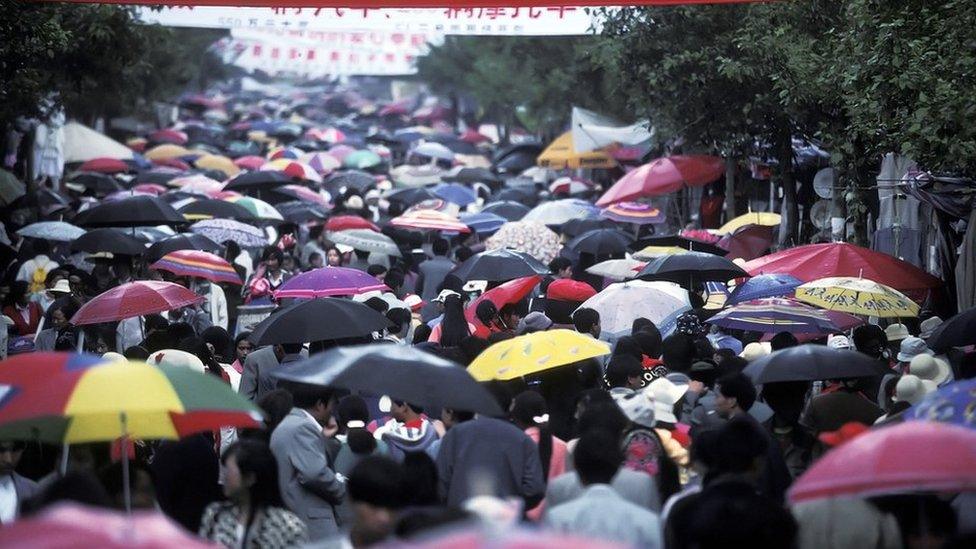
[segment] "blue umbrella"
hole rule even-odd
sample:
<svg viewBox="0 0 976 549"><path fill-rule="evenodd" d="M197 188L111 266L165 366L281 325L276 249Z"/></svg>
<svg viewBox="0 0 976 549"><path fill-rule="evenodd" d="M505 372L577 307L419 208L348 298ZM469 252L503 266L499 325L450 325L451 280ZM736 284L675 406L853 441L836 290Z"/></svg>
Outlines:
<svg viewBox="0 0 976 549"><path fill-rule="evenodd" d="M476 193L469 187L456 183L441 183L433 188L433 194L444 200L458 205L464 207L476 201L477 197Z"/></svg>
<svg viewBox="0 0 976 549"><path fill-rule="evenodd" d="M733 305L747 301L758 299L784 296L794 292L795 288L803 282L790 275L782 274L756 275L734 289L726 301L726 305Z"/></svg>
<svg viewBox="0 0 976 549"><path fill-rule="evenodd" d="M910 419L934 421L972 428L976 428L976 379L970 379L949 384L932 393L926 395L924 399L906 412L906 416Z"/></svg>
<svg viewBox="0 0 976 549"><path fill-rule="evenodd" d="M478 213L464 213L460 215L460 220L467 225L474 231L479 234L490 234L496 232L503 225L509 221L506 218L492 213L480 212Z"/></svg>

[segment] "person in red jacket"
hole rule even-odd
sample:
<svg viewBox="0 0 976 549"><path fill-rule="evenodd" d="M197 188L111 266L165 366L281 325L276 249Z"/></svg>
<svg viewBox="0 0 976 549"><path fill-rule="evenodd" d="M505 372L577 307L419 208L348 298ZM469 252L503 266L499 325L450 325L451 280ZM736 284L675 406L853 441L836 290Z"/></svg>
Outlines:
<svg viewBox="0 0 976 549"><path fill-rule="evenodd" d="M43 313L41 306L36 302L31 301L28 291L28 283L24 281L15 281L11 286L11 290L7 300L6 305L3 309L3 314L10 318L14 323L14 328L19 336L35 335Z"/></svg>

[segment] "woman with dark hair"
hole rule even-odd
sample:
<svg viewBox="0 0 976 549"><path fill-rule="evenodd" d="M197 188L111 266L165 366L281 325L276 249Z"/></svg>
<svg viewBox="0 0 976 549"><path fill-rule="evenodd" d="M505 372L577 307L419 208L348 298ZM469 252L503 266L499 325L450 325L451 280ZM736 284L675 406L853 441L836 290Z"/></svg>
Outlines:
<svg viewBox="0 0 976 549"><path fill-rule="evenodd" d="M35 341L35 351L54 351L58 341L73 338L77 335L77 329L70 325L69 321L81 306L73 297L65 297L57 300L48 308L44 323L46 328L37 334Z"/></svg>
<svg viewBox="0 0 976 549"><path fill-rule="evenodd" d="M226 471L223 490L229 501L212 503L205 509L199 531L201 537L228 548L282 548L301 546L307 539L307 529L300 518L285 508L279 489L277 464L274 455L265 443L254 440L244 439L229 447L221 459Z"/></svg>
<svg viewBox="0 0 976 549"><path fill-rule="evenodd" d="M245 289L248 303L253 299L269 296L291 277L292 273L283 269L284 254L278 247L269 246L264 249L262 256L262 261L258 266L253 276Z"/></svg>
<svg viewBox="0 0 976 549"><path fill-rule="evenodd" d="M243 373L243 366L247 357L254 349L254 345L249 339L251 332L246 331L238 334L234 340L234 349L233 353L234 359L230 366L239 373Z"/></svg>
<svg viewBox="0 0 976 549"><path fill-rule="evenodd" d="M549 480L557 477L565 472L567 451L567 446L565 442L551 434L549 423L549 416L545 399L539 393L529 390L519 394L513 399L510 410L511 421L521 429L537 444L544 477ZM541 518L544 502L528 511L527 515L534 520Z"/></svg>
<svg viewBox="0 0 976 549"><path fill-rule="evenodd" d="M376 439L366 428L370 420L366 401L357 395L349 395L340 399L337 405L335 414L339 431L336 437L342 444L336 456L335 463L335 472L348 476L357 463L365 457L372 455L388 455L387 445L385 441Z"/></svg>
<svg viewBox="0 0 976 549"><path fill-rule="evenodd" d="M342 254L335 245L329 245L325 252L325 264L329 267L341 267L344 263Z"/></svg>
<svg viewBox="0 0 976 549"><path fill-rule="evenodd" d="M27 282L18 279L10 285L10 292L4 304L3 313L13 321L16 335L21 336L35 335L44 313L39 303L30 300L29 286Z"/></svg>
<svg viewBox="0 0 976 549"><path fill-rule="evenodd" d="M464 315L464 311L460 296L456 295L449 295L444 300L444 311L442 321L432 329L428 342L438 343L443 347L457 347L466 338L475 332L476 327L467 321Z"/></svg>

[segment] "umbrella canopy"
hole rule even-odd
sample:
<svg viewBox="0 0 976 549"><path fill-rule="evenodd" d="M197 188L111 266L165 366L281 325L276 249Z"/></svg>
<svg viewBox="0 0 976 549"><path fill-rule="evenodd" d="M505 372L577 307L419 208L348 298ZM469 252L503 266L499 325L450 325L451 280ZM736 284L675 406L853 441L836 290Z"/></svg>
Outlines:
<svg viewBox="0 0 976 549"><path fill-rule="evenodd" d="M508 248L529 254L537 260L547 264L558 255L562 245L560 236L539 222L519 221L506 223L492 236L485 243L487 248L491 250Z"/></svg>
<svg viewBox="0 0 976 549"><path fill-rule="evenodd" d="M442 183L435 186L432 191L435 196L442 199L458 205L464 207L477 201L477 196L473 189L462 184L456 183Z"/></svg>
<svg viewBox="0 0 976 549"><path fill-rule="evenodd" d="M156 281L137 281L120 285L110 289L95 297L81 307L70 321L77 326L117 321L144 315L165 312L200 303L205 299L180 285L168 282Z"/></svg>
<svg viewBox="0 0 976 549"><path fill-rule="evenodd" d="M76 122L69 122L63 126L64 140L64 163L68 164L85 161L100 157L107 157L125 160L133 158L133 151L124 145L94 130Z"/></svg>
<svg viewBox="0 0 976 549"><path fill-rule="evenodd" d="M448 172L443 175L443 180L448 182L469 183L481 182L482 183L500 183L501 179L490 170L486 168L458 167Z"/></svg>
<svg viewBox="0 0 976 549"><path fill-rule="evenodd" d="M53 443L78 443L114 440L124 435L139 440L172 439L225 426L255 428L261 426L261 414L253 404L240 396L217 377L185 368L123 361L111 362L90 355L61 353L30 353L4 361L0 371L0 385L10 387L0 408L0 437L6 440L36 440Z"/></svg>
<svg viewBox="0 0 976 549"><path fill-rule="evenodd" d="M512 201L498 201L486 204L481 211L483 213L491 213L507 219L509 221L520 221L531 209L520 202Z"/></svg>
<svg viewBox="0 0 976 549"><path fill-rule="evenodd" d="M261 230L251 225L228 219L212 219L197 222L190 226L190 232L205 236L215 242L233 241L243 248L264 246L268 243L268 239Z"/></svg>
<svg viewBox="0 0 976 549"><path fill-rule="evenodd" d="M104 252L123 255L137 256L146 253L147 249L143 242L133 236L116 229L104 228L88 231L71 243L70 248L74 251L82 251L94 254Z"/></svg>
<svg viewBox="0 0 976 549"><path fill-rule="evenodd" d="M456 267L451 273L464 282L472 280L485 280L490 282L505 281L535 275L544 275L549 273L548 267L537 260L529 254L510 249L494 249L475 254Z"/></svg>
<svg viewBox="0 0 976 549"><path fill-rule="evenodd" d="M362 193L376 185L377 181L375 177L368 173L355 170L334 173L323 181L323 186L333 193L334 196L340 194L346 190L352 189Z"/></svg>
<svg viewBox="0 0 976 549"><path fill-rule="evenodd" d="M17 199L26 194L26 188L24 184L20 182L14 174L6 170L0 169L0 204L8 205Z"/></svg>
<svg viewBox="0 0 976 549"><path fill-rule="evenodd" d="M596 217L600 212L588 202L583 200L570 198L542 203L534 208L523 217L521 221L529 221L538 222L547 225L561 225L572 219Z"/></svg>
<svg viewBox="0 0 976 549"><path fill-rule="evenodd" d="M952 347L959 347L976 344L976 307L957 314L938 327L928 339L929 347L937 351L945 351Z"/></svg>
<svg viewBox="0 0 976 549"><path fill-rule="evenodd" d="M856 351L829 348L823 345L805 344L776 351L751 363L744 371L756 384L760 384L785 381L814 381L881 376L891 372L887 365Z"/></svg>
<svg viewBox="0 0 976 549"><path fill-rule="evenodd" d="M313 152L302 156L301 161L307 164L317 171L320 175L327 176L342 166L342 162L334 156L326 152Z"/></svg>
<svg viewBox="0 0 976 549"><path fill-rule="evenodd" d="M846 243L824 243L807 245L786 249L748 262L743 268L753 275L778 273L791 275L803 281L808 282L820 278L845 276L863 278L877 282L901 291L922 290L939 287L942 281L909 263L886 254Z"/></svg>
<svg viewBox="0 0 976 549"><path fill-rule="evenodd" d="M419 203L437 198L427 187L410 187L391 191L383 197L391 203L397 203L405 207L412 206Z"/></svg>
<svg viewBox="0 0 976 549"><path fill-rule="evenodd" d="M381 231L375 224L361 217L353 215L337 215L329 218L325 225L325 229L332 232L343 231L353 229L365 229L377 232Z"/></svg>
<svg viewBox="0 0 976 549"><path fill-rule="evenodd" d="M68 178L65 184L69 189L73 189L80 192L89 191L97 195L106 195L123 189L118 180L112 176L104 173L88 172L76 172Z"/></svg>
<svg viewBox="0 0 976 549"><path fill-rule="evenodd" d="M342 163L344 167L359 170L372 168L383 164L383 159L376 153L369 150L360 150L349 154L343 159Z"/></svg>
<svg viewBox="0 0 976 549"><path fill-rule="evenodd" d="M586 232L597 229L616 229L617 225L613 222L609 220L601 218L580 218L576 219L572 219L568 221L560 227L560 233L570 238L574 238Z"/></svg>
<svg viewBox="0 0 976 549"><path fill-rule="evenodd" d="M276 160L280 159L293 160L299 159L304 153L299 149L292 147L279 147L270 151L268 155L268 160Z"/></svg>
<svg viewBox="0 0 976 549"><path fill-rule="evenodd" d="M504 218L492 213L479 212L477 213L461 213L459 217L461 222L480 235L493 234L509 221Z"/></svg>
<svg viewBox="0 0 976 549"><path fill-rule="evenodd" d="M491 346L480 354L468 367L468 371L477 381L502 380L510 380L595 357L610 354L610 348L606 343L572 330L558 329L528 334L499 342Z"/></svg>
<svg viewBox="0 0 976 549"><path fill-rule="evenodd" d="M638 272L646 265L646 262L635 259L627 258L622 259L614 259L603 261L587 268L586 272L590 274L619 281L631 279L636 277Z"/></svg>
<svg viewBox="0 0 976 549"><path fill-rule="evenodd" d="M293 277L283 284L275 293L275 297L279 299L288 298L313 298L335 296L348 296L378 290L389 291L388 287L363 271L356 269L340 267L324 267L305 272Z"/></svg>
<svg viewBox="0 0 976 549"><path fill-rule="evenodd" d="M725 170L724 160L718 157L702 155L675 155L654 160L629 172L604 193L597 202L597 206L607 206L618 202L629 201L639 198L666 195L688 187L696 187L708 184L722 176Z"/></svg>
<svg viewBox="0 0 976 549"><path fill-rule="evenodd" d="M406 229L447 231L463 233L470 233L471 229L466 225L459 221L456 217L446 213L432 210L415 210L390 220L389 225L396 227Z"/></svg>
<svg viewBox="0 0 976 549"><path fill-rule="evenodd" d="M691 309L688 291L673 283L660 281L651 282L635 280L610 285L580 305L580 308L591 308L600 313L601 338L605 336L615 338L630 334L634 320L641 317L649 319L660 327L674 320L678 315Z"/></svg>
<svg viewBox="0 0 976 549"><path fill-rule="evenodd" d="M194 174L186 176L178 177L169 180L166 184L188 193L211 195L223 191L224 183L201 174Z"/></svg>
<svg viewBox="0 0 976 549"><path fill-rule="evenodd" d="M976 416L973 412L976 408L976 379L968 379L949 384L925 396L922 400L907 411L906 416L911 419L938 422L951 424L972 429L976 427Z"/></svg>
<svg viewBox="0 0 976 549"><path fill-rule="evenodd" d="M203 235L188 233L182 233L158 241L152 244L146 252L146 260L150 262L157 261L167 254L174 251L181 250L200 250L218 254L223 253L224 247Z"/></svg>
<svg viewBox="0 0 976 549"><path fill-rule="evenodd" d="M152 269L168 271L178 276L183 276L200 278L219 283L242 284L242 281L232 265L224 259L209 252L194 250L178 250L169 253L150 265Z"/></svg>
<svg viewBox="0 0 976 549"><path fill-rule="evenodd" d="M688 252L680 254L663 256L649 262L638 274L638 278L662 280L667 280L681 284L687 283L692 285L696 282L711 281L723 282L736 278L750 276L738 266L729 260L712 254L697 252Z"/></svg>
<svg viewBox="0 0 976 549"><path fill-rule="evenodd" d="M79 166L78 170L84 172L94 172L108 174L124 173L129 171L129 165L125 162L115 158L99 157L84 162Z"/></svg>
<svg viewBox="0 0 976 549"><path fill-rule="evenodd" d="M159 197L151 196L136 196L113 202L101 204L78 214L75 219L76 224L83 227L128 227L166 225L174 225L186 223L186 219L171 206Z"/></svg>
<svg viewBox="0 0 976 549"><path fill-rule="evenodd" d="M247 155L234 159L233 163L240 168L254 171L258 169L267 162L265 158L253 155Z"/></svg>
<svg viewBox="0 0 976 549"><path fill-rule="evenodd" d="M377 253L397 257L402 256L399 248L392 238L382 233L376 232L369 229L352 229L348 230L328 233L328 239L335 244L345 245L357 250Z"/></svg>
<svg viewBox="0 0 976 549"><path fill-rule="evenodd" d="M729 221L717 230L718 233L727 234L733 233L737 230L748 225L777 226L781 224L781 215L770 212L751 212L737 217Z"/></svg>
<svg viewBox="0 0 976 549"><path fill-rule="evenodd" d="M793 333L813 333L826 334L840 331L839 327L833 324L824 312L791 299L781 298L764 298L744 302L725 309L711 317L707 322L728 329L745 330L766 333L788 332Z"/></svg>
<svg viewBox="0 0 976 549"><path fill-rule="evenodd" d="M590 537L570 535L542 529L516 528L505 528L503 531L474 527L459 529L448 529L415 545L414 549L547 549L555 547L562 549L622 549L622 545L616 542L602 541Z"/></svg>
<svg viewBox="0 0 976 549"><path fill-rule="evenodd" d="M282 159L273 160L260 168L261 171L274 171L279 172L293 179L303 180L318 183L322 183L322 177L312 166L294 160Z"/></svg>
<svg viewBox="0 0 976 549"><path fill-rule="evenodd" d="M168 128L155 131L146 136L148 140L155 143L167 143L179 145L183 145L187 143L189 139L186 133L175 129Z"/></svg>
<svg viewBox="0 0 976 549"><path fill-rule="evenodd" d="M179 208L178 212L182 214L189 220L195 220L219 218L236 219L241 220L252 221L258 219L255 215L245 207L226 200L208 199L192 202Z"/></svg>
<svg viewBox="0 0 976 549"><path fill-rule="evenodd" d="M578 169L582 168L597 169L608 169L617 167L617 162L606 152L602 150L577 152L571 131L558 136L538 157L535 162L540 166L555 169Z"/></svg>
<svg viewBox="0 0 976 549"><path fill-rule="evenodd" d="M486 389L480 385L459 365L411 347L383 344L337 347L275 372L278 378L302 383L327 386L378 396L386 395L393 399L429 407L442 407L494 416L504 415L496 401Z"/></svg>
<svg viewBox="0 0 976 549"><path fill-rule="evenodd" d="M594 229L586 232L578 236L566 244L566 248L578 253L588 253L596 256L625 255L628 245L634 240L623 232L613 229Z"/></svg>
<svg viewBox="0 0 976 549"><path fill-rule="evenodd" d="M329 211L315 204L296 200L292 201L278 203L275 207L281 213L285 220L295 223L301 223L320 222L326 220Z"/></svg>
<svg viewBox="0 0 976 549"><path fill-rule="evenodd" d="M328 149L327 153L342 162L345 158L345 157L351 154L357 150L353 147L348 145L343 144L339 144L333 146Z"/></svg>
<svg viewBox="0 0 976 549"><path fill-rule="evenodd" d="M146 151L143 155L146 159L153 161L173 160L188 156L193 156L193 152L179 145L173 144L160 144Z"/></svg>
<svg viewBox="0 0 976 549"><path fill-rule="evenodd" d="M752 224L736 229L733 233L725 235L715 244L729 252L725 256L730 259L738 258L748 261L764 255L773 244L775 227Z"/></svg>
<svg viewBox="0 0 976 549"><path fill-rule="evenodd" d="M433 142L424 142L409 152L412 155L418 155L437 160L442 160L450 162L454 160L455 154L447 147L441 143Z"/></svg>
<svg viewBox="0 0 976 549"><path fill-rule="evenodd" d="M554 195L574 195L586 193L592 191L594 187L592 182L576 179L569 177L561 177L553 181L549 186L549 191Z"/></svg>
<svg viewBox="0 0 976 549"><path fill-rule="evenodd" d="M909 421L901 424L869 431L831 450L797 479L788 492L791 503L829 497L865 497L910 492L963 492L976 490L976 434L971 429L931 422Z"/></svg>
<svg viewBox="0 0 976 549"><path fill-rule="evenodd" d="M76 239L85 234L85 230L66 222L60 221L43 221L30 224L18 230L17 233L20 237L41 239L59 242L68 242Z"/></svg>
<svg viewBox="0 0 976 549"><path fill-rule="evenodd" d="M441 181L444 170L433 164L427 164L419 166L406 164L390 170L390 177L397 185L406 187L413 186L422 186L435 184Z"/></svg>
<svg viewBox="0 0 976 549"><path fill-rule="evenodd" d="M251 189L270 188L287 184L294 182L292 177L280 171L268 171L260 170L243 173L232 178L224 186L224 190L231 190L246 191Z"/></svg>
<svg viewBox="0 0 976 549"><path fill-rule="evenodd" d="M639 250L648 246L667 247L677 247L687 251L691 251L707 253L715 255L724 256L727 251L710 243L695 239L682 236L671 235L667 236L652 237L640 239L632 243L630 247L633 250Z"/></svg>
<svg viewBox="0 0 976 549"><path fill-rule="evenodd" d="M271 220L282 221L284 218L278 210L265 201L249 196L236 196L223 199L243 208L249 212L255 218L261 220Z"/></svg>
<svg viewBox="0 0 976 549"><path fill-rule="evenodd" d="M790 275L777 274L755 276L736 286L730 295L726 303L732 305L748 301L764 298L787 296L793 293L796 287L803 283L800 280Z"/></svg>
<svg viewBox="0 0 976 549"><path fill-rule="evenodd" d="M466 307L465 316L468 321L476 325L484 325L476 315L478 305L483 301L491 301L499 310L505 305L518 303L528 295L542 280L541 275L532 275L511 280L502 284L483 293Z"/></svg>
<svg viewBox="0 0 976 549"><path fill-rule="evenodd" d="M916 317L919 312L919 306L901 292L879 283L864 279L849 277L829 277L808 282L795 288L796 299L825 309L869 316L893 318Z"/></svg>
<svg viewBox="0 0 976 549"><path fill-rule="evenodd" d="M198 168L208 170L213 170L221 172L227 177L231 177L235 176L241 172L241 168L232 160L226 156L211 154L206 154L194 160L194 165Z"/></svg>
<svg viewBox="0 0 976 549"><path fill-rule="evenodd" d="M654 205L640 202L625 201L614 204L608 206L601 211L601 216L617 222L634 224L639 225L663 223L666 219L664 210Z"/></svg>
<svg viewBox="0 0 976 549"><path fill-rule="evenodd" d="M250 339L259 345L276 344L295 344L367 336L375 332L379 332L391 326L386 317L364 304L348 299L328 297L299 301L276 311L257 325L252 331ZM328 319L328 322L308 322L313 318Z"/></svg>
<svg viewBox="0 0 976 549"><path fill-rule="evenodd" d="M658 258L670 255L677 255L689 253L687 250L677 247L671 246L648 246L632 254L632 258L645 262L645 263Z"/></svg>
<svg viewBox="0 0 976 549"><path fill-rule="evenodd" d="M327 210L333 208L325 191L318 192L302 185L290 184L270 189L271 195L280 195L289 199L295 199L311 203Z"/></svg>

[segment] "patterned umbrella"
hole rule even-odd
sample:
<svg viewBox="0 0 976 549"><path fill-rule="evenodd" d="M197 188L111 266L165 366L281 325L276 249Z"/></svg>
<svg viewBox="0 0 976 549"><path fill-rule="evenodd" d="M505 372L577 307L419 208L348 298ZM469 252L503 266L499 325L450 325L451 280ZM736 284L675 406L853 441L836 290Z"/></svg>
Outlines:
<svg viewBox="0 0 976 549"><path fill-rule="evenodd" d="M533 221L548 225L561 225L572 219L583 218L592 218L599 215L599 211L589 202L578 199L562 199L543 203L533 209L523 217L521 221Z"/></svg>
<svg viewBox="0 0 976 549"><path fill-rule="evenodd" d="M825 309L869 316L895 318L916 317L919 312L919 306L899 291L871 280L849 277L829 277L808 282L796 288L796 299Z"/></svg>
<svg viewBox="0 0 976 549"><path fill-rule="evenodd" d="M211 219L197 222L190 226L191 232L203 235L215 242L235 241L239 246L246 248L266 246L269 240L259 228L236 221L224 219Z"/></svg>
<svg viewBox="0 0 976 549"><path fill-rule="evenodd" d="M471 229L454 216L442 212L431 210L416 210L390 220L389 224L392 226L405 229L448 231L464 233L470 233Z"/></svg>
<svg viewBox="0 0 976 549"><path fill-rule="evenodd" d="M332 243L345 245L357 250L379 253L396 257L400 257L401 253L396 243L387 235L367 229L352 229L348 230L328 233L328 238Z"/></svg>
<svg viewBox="0 0 976 549"><path fill-rule="evenodd" d="M262 171L279 171L294 179L299 179L319 183L323 180L321 175L311 166L294 160L282 159L273 160L264 165L259 169Z"/></svg>
<svg viewBox="0 0 976 549"><path fill-rule="evenodd" d="M63 221L43 221L30 224L18 230L17 234L26 238L31 238L62 242L68 242L76 239L85 234L85 230Z"/></svg>
<svg viewBox="0 0 976 549"><path fill-rule="evenodd" d="M387 286L363 271L356 269L340 267L324 267L302 273L288 280L275 293L275 297L279 299L288 298L311 298L335 296L348 296L377 290L386 291L390 290Z"/></svg>
<svg viewBox="0 0 976 549"><path fill-rule="evenodd" d="M81 307L70 321L77 326L117 321L144 315L166 312L199 303L204 299L181 285L159 281L137 281L120 285L110 289L95 297Z"/></svg>
<svg viewBox="0 0 976 549"><path fill-rule="evenodd" d="M219 283L242 284L241 279L232 265L222 258L208 252L193 250L178 250L167 254L159 260L149 265L152 269L168 271L178 276L196 277Z"/></svg>
<svg viewBox="0 0 976 549"><path fill-rule="evenodd" d="M971 428L976 428L976 379L968 379L949 384L928 395L920 402L906 412L907 416L912 419L941 422Z"/></svg>
<svg viewBox="0 0 976 549"><path fill-rule="evenodd" d="M486 246L489 250L503 248L509 248L526 253L543 263L547 264L558 255L562 245L559 235L551 230L543 224L537 222L523 221L506 223L491 237L486 242Z"/></svg>
<svg viewBox="0 0 976 549"><path fill-rule="evenodd" d="M587 273L619 281L631 279L635 278L637 274L646 264L646 262L630 258L623 259L613 259L600 262L586 269Z"/></svg>
<svg viewBox="0 0 976 549"><path fill-rule="evenodd" d="M779 274L755 276L736 286L727 301L728 306L748 301L764 298L787 296L793 293L796 287L803 283L792 275Z"/></svg>
<svg viewBox="0 0 976 549"><path fill-rule="evenodd" d="M709 323L728 329L745 330L763 333L773 333L785 331L792 333L817 333L826 334L840 331L840 328L833 324L824 312L791 299L779 298L764 298L738 304L719 312L708 320Z"/></svg>
<svg viewBox="0 0 976 549"><path fill-rule="evenodd" d="M663 223L665 220L665 213L663 209L651 204L639 202L622 202L608 206L601 211L601 215L606 218L619 222L641 225Z"/></svg>
<svg viewBox="0 0 976 549"><path fill-rule="evenodd" d="M634 320L641 317L647 318L659 326L691 309L688 291L673 283L660 281L652 282L636 280L612 284L580 305L581 308L591 308L600 313L601 337L606 336L612 338L630 334Z"/></svg>

